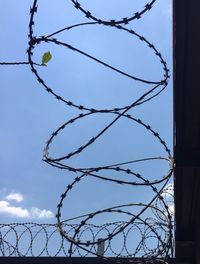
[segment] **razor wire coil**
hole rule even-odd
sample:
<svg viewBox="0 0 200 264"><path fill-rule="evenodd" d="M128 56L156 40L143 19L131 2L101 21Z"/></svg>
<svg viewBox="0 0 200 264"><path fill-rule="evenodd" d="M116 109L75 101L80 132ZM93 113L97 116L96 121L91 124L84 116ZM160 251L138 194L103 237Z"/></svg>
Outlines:
<svg viewBox="0 0 200 264"><path fill-rule="evenodd" d="M167 87L169 78L169 70L166 63L161 54L152 43L132 29L127 27L133 20L141 18L147 11L151 10L156 0L154 0L146 4L143 9L130 16L119 20L115 19L105 20L98 18L85 8L78 1L70 0L76 9L84 14L86 18L93 21L75 24L71 25L45 36L38 37L34 35L35 16L38 10L38 0L34 0L30 10L29 31L28 35L29 39L27 52L28 62L0 62L0 65L29 65L33 74L40 85L49 93L69 107L77 109L81 111L79 115L67 121L52 133L45 146L44 151L44 161L51 166L67 171L75 175L74 180L68 185L63 193L57 206L57 215L56 213L57 224L52 225L48 224L23 223L0 225L0 251L2 255L17 256L34 255L33 248L33 244L39 234L45 234L45 244L38 256L45 254L50 256L48 247L50 239L59 232L61 241L57 250L54 256L63 255L71 257L76 254L82 256L95 255L106 259L106 254L117 257L122 256L135 257L139 256L143 258L144 263L149 263L155 259L162 257L164 260L173 254L173 247L172 243L173 235L173 224L172 213L169 208L168 202L163 197L173 172L174 166L170 150L165 142L161 137L158 132L139 118L134 117L129 111L136 107L140 106L156 97ZM149 89L128 105L111 108L99 108L82 105L76 102L73 102L55 92L54 88L48 85L40 75L38 67L42 65L35 62L33 58L34 54L34 49L42 43L51 43L63 47L81 55L133 81L149 85ZM147 80L130 74L115 67L86 52L58 39L58 34L76 28L92 25L112 28L126 33L137 38L140 42L144 44L155 54L155 58L159 60L163 70L162 77L156 81ZM82 155L83 151L91 146L115 124L121 119L125 119L145 129L162 147L166 154L166 157L149 157L136 160L125 161L98 167L77 167L67 164L67 161L74 156ZM115 184L131 186L145 186L150 189L154 195L148 203L132 203L119 205L95 211L88 214L78 216L71 219L62 219L64 203L72 189L76 186L80 184L82 180L89 177ZM107 115L112 115L113 119L98 133L89 139L85 144L81 145L75 150L58 157L54 157L50 156L51 145L60 132L76 122L90 116L96 116ZM136 172L131 168L125 168L122 166L148 161L153 161L160 160L167 162L169 169L165 175L157 179L151 180ZM129 220L120 222L106 223L100 226L90 223L95 217L107 213L111 213L129 216ZM140 238L132 253L128 248L128 237L135 228L139 231ZM31 242L26 251L21 252L19 244L25 233L29 233ZM117 179L103 174L108 171L112 171L114 176L119 172L132 177L132 181ZM116 252L112 245L112 242L118 235L122 235L122 246L121 251ZM105 243L104 256L98 255L97 248L100 243ZM156 246L153 249L148 245L147 240L157 240ZM90 232L92 236L90 240L85 240L84 236L84 232ZM149 209L155 218L143 216ZM127 208L142 208L134 214ZM7 239L11 233L15 235L14 242ZM107 234L103 238L98 236L103 230ZM70 223L73 219L81 222L78 224ZM18 228L23 228L19 233ZM1 231L6 228L9 230ZM158 184L162 184L161 188ZM36 231L32 230L36 227Z"/></svg>

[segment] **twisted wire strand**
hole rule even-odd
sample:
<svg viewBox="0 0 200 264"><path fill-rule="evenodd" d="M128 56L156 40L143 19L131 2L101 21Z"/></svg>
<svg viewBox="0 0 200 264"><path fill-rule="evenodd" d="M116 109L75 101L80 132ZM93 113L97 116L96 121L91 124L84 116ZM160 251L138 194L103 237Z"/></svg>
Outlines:
<svg viewBox="0 0 200 264"><path fill-rule="evenodd" d="M16 66L23 65L27 65L31 64L27 61L23 61L25 62L0 62L0 65L4 66L3 65L9 66L8 65L14 66L15 65ZM33 64L38 66L42 66L42 64L37 63L33 62Z"/></svg>
<svg viewBox="0 0 200 264"><path fill-rule="evenodd" d="M41 256L46 255L51 256L49 242L58 234L60 238L60 242L54 254L56 256L64 255L70 257L75 255L86 256L94 255L108 260L107 256L116 257L142 257L142 260L135 260L135 263L152 263L156 262L167 263L168 258L173 255L173 217L167 200L164 196L174 169L173 159L169 148L158 132L139 118L132 116L131 110L148 102L157 97L167 87L169 78L169 70L166 63L161 54L150 41L127 26L131 21L141 18L147 11L151 10L156 0L148 2L142 9L130 16L119 20L115 19L105 20L97 17L85 8L76 0L70 0L76 9L84 14L91 21L70 25L48 35L38 37L34 35L35 16L38 10L38 0L34 0L30 9L30 13L27 54L28 62L0 62L0 65L29 65L32 72L39 84L49 93L69 107L82 111L79 115L67 121L52 133L45 146L43 160L52 167L68 171L71 175L75 175L74 180L68 185L63 193L57 206L56 224L21 223L0 225L0 251L2 255L17 256L34 256L34 243L39 235L44 234L44 247L39 250L36 255ZM71 101L55 92L54 87L50 87L40 75L38 66L43 66L33 60L35 47L43 43L50 43L62 47L89 59L106 68L137 83L148 85L149 89L128 105L109 108L100 108L85 106ZM107 28L112 28L136 38L148 47L155 55L155 59L159 60L163 70L160 80L153 80L144 79L128 73L78 48L58 39L59 33L87 26L99 26ZM74 167L67 162L76 155L83 155L84 151L96 142L116 123L121 119L125 119L145 129L162 147L167 157L148 157L120 162L96 167ZM88 213L63 220L65 202L75 186L79 186L85 178L93 178L120 185L134 187L145 186L154 194L149 202L121 204ZM50 155L51 145L56 139L60 132L64 130L74 123L91 116L113 115L113 119L93 137L73 151L55 158ZM165 161L169 168L167 173L157 179L150 180L132 169L132 165L156 160ZM118 221L99 225L92 223L95 217L108 213L119 214L130 220ZM26 249L21 248L20 243L26 233L30 233L30 243ZM140 237L135 237L135 247L129 248L129 237L137 230ZM129 176L132 180L116 179L116 175L120 173ZM103 256L98 254L98 247L101 243L105 244ZM116 238L118 242L119 250L114 249L114 242ZM15 234L14 241L9 241L9 236ZM90 232L90 239L86 239L84 234ZM109 171L113 173L111 177L105 174ZM17 228L22 228L21 234ZM103 237L99 236L104 233ZM7 231L3 231L6 227Z"/></svg>

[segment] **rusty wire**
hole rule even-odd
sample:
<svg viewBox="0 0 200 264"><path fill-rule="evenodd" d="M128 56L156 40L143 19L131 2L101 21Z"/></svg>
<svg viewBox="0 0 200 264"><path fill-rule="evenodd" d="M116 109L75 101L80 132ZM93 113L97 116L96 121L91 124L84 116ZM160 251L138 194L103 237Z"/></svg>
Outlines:
<svg viewBox="0 0 200 264"><path fill-rule="evenodd" d="M49 251L49 244L54 235L60 235L60 242L57 249L54 249L53 256L72 256L76 255L85 256L95 255L106 259L106 256L122 257L142 257L142 263L151 263L158 258L162 258L164 263L173 253L173 247L172 243L173 235L173 226L172 213L169 208L169 205L163 195L169 182L173 172L173 160L169 149L166 143L154 129L139 118L134 117L130 112L135 106L140 106L156 97L167 87L169 78L169 70L166 63L161 54L152 43L132 29L126 26L135 19L141 18L143 14L151 9L156 0L147 3L143 9L135 13L131 17L126 17L120 20L113 19L107 20L103 20L94 16L91 12L86 10L78 1L71 0L78 12L80 11L89 19L94 21L80 23L71 25L45 36L34 36L35 15L38 9L38 0L34 0L30 11L29 32L28 34L29 40L27 52L28 58L28 62L1 62L0 65L29 65L33 74L41 86L58 100L66 104L67 107L75 108L81 111L80 115L70 119L53 132L44 149L44 161L48 164L59 169L69 171L70 175L74 175L74 180L69 184L61 195L57 208L57 224L47 224L26 223L6 224L0 225L0 254L11 256L25 256L29 255L34 256L33 245L38 236L43 233L44 245L40 252L37 252L37 256L52 255ZM149 90L138 98L133 100L131 104L119 107L99 109L94 106L90 107L81 105L77 102L73 102L63 97L55 92L54 88L49 86L41 77L37 67L42 65L33 61L34 49L42 43L51 43L63 47L88 58L133 81L149 85ZM58 39L57 35L61 32L69 31L74 28L92 25L113 28L135 37L149 48L155 55L155 59L159 60L163 69L163 73L160 79L156 81L152 81L129 74L93 56L86 52ZM116 123L121 119L125 119L143 128L152 135L152 139L158 141L166 153L166 157L149 157L141 159L124 161L120 163L107 165L98 167L74 167L66 162L75 155L81 155L84 150L92 145ZM95 211L88 214L78 216L68 219L63 218L63 205L69 194L75 186L79 185L87 177L105 181L125 186L146 186L153 195L152 199L148 202L123 204ZM53 157L50 155L51 145L61 131L64 130L72 124L89 116L95 116L99 116L104 115L110 115L114 118L102 130L91 138L84 144L80 146L75 150L59 157ZM153 160L161 160L167 162L169 169L165 175L151 181L127 166ZM93 219L97 216L105 214L105 213L125 215L127 220L108 223L97 225L92 223ZM136 229L141 235L135 238L134 245L130 251L128 241L128 236L132 236ZM26 233L30 234L30 239L26 249L20 248L20 243ZM100 243L105 243L104 257L97 254L97 248ZM113 247L113 240L122 235L121 241L118 241L120 250L116 251ZM90 232L91 236L90 240L85 240L83 233ZM116 179L117 173L124 173L123 180ZM152 249L148 244L147 240L154 241ZM112 171L113 177L105 175L108 171ZM10 233L14 234L14 240L10 239ZM101 232L104 232L103 238L99 236ZM127 176L131 176L130 180L126 180Z"/></svg>

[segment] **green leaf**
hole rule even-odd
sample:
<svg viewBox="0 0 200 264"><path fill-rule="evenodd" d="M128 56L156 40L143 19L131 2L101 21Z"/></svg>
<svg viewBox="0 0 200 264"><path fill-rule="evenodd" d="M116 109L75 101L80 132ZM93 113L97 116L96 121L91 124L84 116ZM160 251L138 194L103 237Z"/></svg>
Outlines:
<svg viewBox="0 0 200 264"><path fill-rule="evenodd" d="M48 51L49 52L45 52L42 57L42 66L47 66L46 63L47 63L51 60L52 56L50 52Z"/></svg>

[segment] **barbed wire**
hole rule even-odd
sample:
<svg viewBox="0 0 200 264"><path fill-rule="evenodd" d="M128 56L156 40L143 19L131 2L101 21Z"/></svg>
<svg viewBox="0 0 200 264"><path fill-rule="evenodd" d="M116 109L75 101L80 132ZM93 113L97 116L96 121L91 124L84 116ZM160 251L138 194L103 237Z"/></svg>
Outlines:
<svg viewBox="0 0 200 264"><path fill-rule="evenodd" d="M52 133L45 146L43 160L48 164L59 169L65 170L75 175L74 180L68 185L63 193L57 206L56 224L21 223L0 225L0 251L2 256L35 256L33 244L42 233L44 245L41 250L37 252L37 256L47 255L51 256L49 243L58 233L60 241L56 250L54 245L54 256L64 255L70 257L75 255L86 256L96 255L107 260L107 256L142 257L142 263L152 263L156 259L161 259L166 263L168 258L173 255L173 217L168 202L164 197L174 169L173 159L169 148L158 132L139 118L134 117L130 112L134 107L140 106L156 97L167 87L169 78L169 70L166 63L161 54L152 43L132 29L127 28L127 24L136 19L140 19L147 11L151 10L156 0L147 3L144 8L130 16L119 20L115 19L104 20L95 16L84 8L78 1L71 0L75 8L92 21L70 25L46 36L37 37L34 33L35 17L38 10L38 0L34 0L30 10L27 57L28 62L0 62L0 65L29 65L33 74L40 85L49 93L69 107L80 110L81 114L67 121ZM57 93L54 88L49 86L40 75L38 66L43 66L33 60L35 47L43 43L51 43L63 47L91 60L135 82L149 86L148 90L128 105L108 108L101 108L85 106L71 101ZM58 39L58 34L76 28L93 25L114 29L134 37L147 46L149 50L155 54L155 59L159 61L163 69L161 79L153 81L132 75L72 45ZM166 154L166 157L146 157L141 159L125 161L97 167L76 167L67 162L74 156L82 155L83 151L91 146L122 118L133 124L136 124L147 131L162 147ZM153 195L149 202L131 203L117 205L67 219L63 218L65 202L74 187L79 185L87 177L125 186L145 186ZM103 115L114 117L103 129L75 150L58 157L50 156L51 145L61 131L73 124L90 116L99 117ZM131 165L154 160L167 162L169 169L165 175L153 180L147 178L132 169ZM96 218L104 214L117 214L130 219L98 225L91 222ZM24 249L19 245L27 232L30 236L29 242ZM104 246L103 252L99 254L98 249L100 244ZM113 244L117 238L118 250L114 249ZM131 249L129 249L129 240L130 236L134 238L131 242ZM116 178L121 172L125 176L121 179ZM106 175L107 172L112 172L112 177ZM125 180L128 175L132 180ZM137 236L132 235L137 230ZM10 239L11 234L15 236Z"/></svg>
<svg viewBox="0 0 200 264"><path fill-rule="evenodd" d="M67 241L64 236L60 236L60 227L56 224L31 223L22 223L0 224L0 256L65 256L69 257L74 255L83 257L90 256L92 251L97 252L98 250L98 245L103 242L102 235L106 233L109 238L104 245L104 254L113 257L129 257L134 258L140 256L147 259L161 257L164 255L171 236L169 232L170 224L165 213L152 204L149 207L151 211L155 211L157 216L153 218L149 217L142 219L142 217L137 217L137 220L130 224L126 221L121 221L109 223L102 225L84 224L84 228L79 232L76 230L80 229L80 225L70 223L70 221L78 219L69 219L63 222L62 223L62 227L70 237L73 233L77 233L76 238L82 245L81 241L87 237L92 237L92 241L87 241L85 250L77 243ZM112 240L113 233L120 228L121 237L117 244L117 249ZM106 209L109 211L124 213L133 217L133 214L128 211L122 210L123 206L118 206L118 207ZM128 206L138 206L145 207L148 205L140 203L142 204L131 204ZM135 235L136 231L140 239L135 240ZM124 230L124 228L128 223L128 228ZM151 244L147 243L150 238ZM167 192L167 188L163 193L164 194ZM152 239L154 243L152 248Z"/></svg>
<svg viewBox="0 0 200 264"><path fill-rule="evenodd" d="M127 24L133 20L138 19L140 19L142 16L144 14L152 8L154 3L157 1L155 0L150 1L152 2L147 2L143 9L141 11L135 12L132 16L123 18L122 20L110 19L110 21L106 21L96 17L89 11L84 8L80 3L79 1L75 0L71 0L71 1L74 5L75 8L79 10L89 19L91 19L99 23L100 24L108 25L113 26L121 24Z"/></svg>

